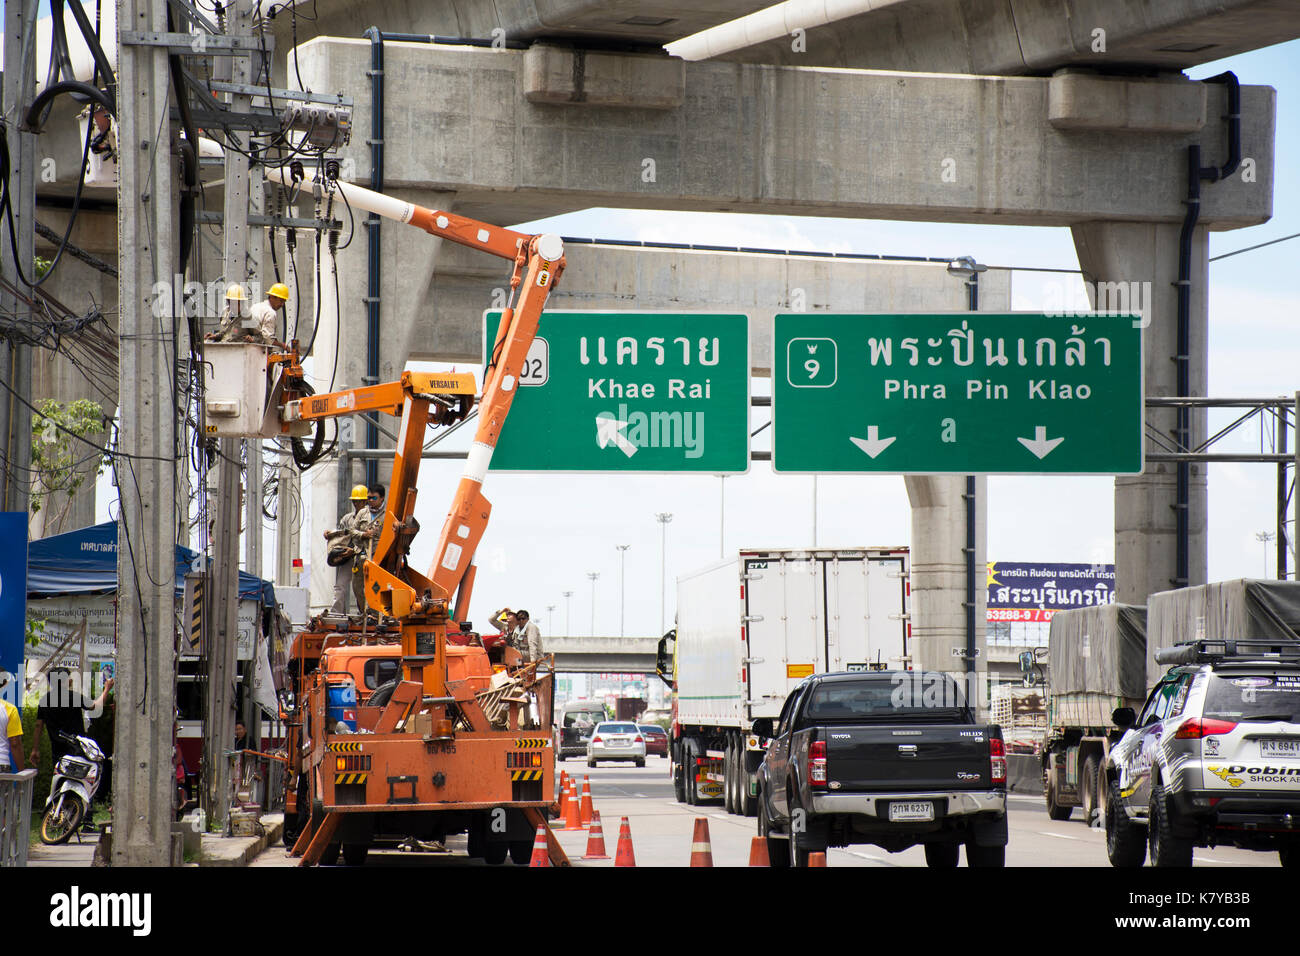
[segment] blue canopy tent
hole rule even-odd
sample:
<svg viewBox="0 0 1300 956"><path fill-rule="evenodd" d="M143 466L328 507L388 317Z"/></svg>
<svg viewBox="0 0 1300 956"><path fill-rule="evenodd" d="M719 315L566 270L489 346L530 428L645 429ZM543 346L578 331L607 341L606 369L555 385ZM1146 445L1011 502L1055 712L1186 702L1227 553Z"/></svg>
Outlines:
<svg viewBox="0 0 1300 956"><path fill-rule="evenodd" d="M110 521L63 534L30 542L28 549L28 567L27 590L29 598L37 599L66 594L114 592L117 588L117 567L118 533L117 522ZM239 574L239 598L261 600L264 606L276 607L274 585L242 570ZM178 545L175 549L174 566L176 595L183 595L186 574L194 568L197 552Z"/></svg>

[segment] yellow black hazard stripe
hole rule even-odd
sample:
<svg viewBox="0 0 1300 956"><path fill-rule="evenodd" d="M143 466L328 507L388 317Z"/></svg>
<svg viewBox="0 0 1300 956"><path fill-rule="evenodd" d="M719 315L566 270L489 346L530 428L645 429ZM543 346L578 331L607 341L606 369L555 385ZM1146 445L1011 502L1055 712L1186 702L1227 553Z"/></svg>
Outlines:
<svg viewBox="0 0 1300 956"><path fill-rule="evenodd" d="M550 746L551 742L549 738L541 737L522 737L515 740L515 747L519 749L544 749Z"/></svg>
<svg viewBox="0 0 1300 956"><path fill-rule="evenodd" d="M349 784L364 784L368 777L368 773L364 772L356 773L334 773L334 785Z"/></svg>
<svg viewBox="0 0 1300 956"><path fill-rule="evenodd" d="M538 769L536 770L516 770L511 772L511 781L539 781L543 779L543 770Z"/></svg>
<svg viewBox="0 0 1300 956"><path fill-rule="evenodd" d="M330 752L361 752L362 748L362 744L358 742L340 742L327 742L327 750Z"/></svg>

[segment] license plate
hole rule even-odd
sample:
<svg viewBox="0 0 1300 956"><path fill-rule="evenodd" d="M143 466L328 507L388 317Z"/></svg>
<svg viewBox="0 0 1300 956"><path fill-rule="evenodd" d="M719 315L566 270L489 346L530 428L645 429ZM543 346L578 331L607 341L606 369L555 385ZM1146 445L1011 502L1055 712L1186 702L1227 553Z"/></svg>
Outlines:
<svg viewBox="0 0 1300 956"><path fill-rule="evenodd" d="M894 822L921 822L934 820L934 805L930 802L894 802L889 805L889 821Z"/></svg>
<svg viewBox="0 0 1300 956"><path fill-rule="evenodd" d="M1259 740L1260 748L1260 756L1265 757L1300 757L1300 738L1268 738Z"/></svg>

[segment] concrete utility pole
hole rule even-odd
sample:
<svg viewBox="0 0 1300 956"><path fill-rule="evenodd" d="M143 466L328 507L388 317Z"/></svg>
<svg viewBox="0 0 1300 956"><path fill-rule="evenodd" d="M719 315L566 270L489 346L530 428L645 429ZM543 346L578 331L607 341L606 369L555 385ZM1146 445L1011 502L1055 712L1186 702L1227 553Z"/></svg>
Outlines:
<svg viewBox="0 0 1300 956"><path fill-rule="evenodd" d="M298 471L291 465L283 464L278 468L277 491L278 502L276 528L277 557L275 582L277 586L297 586L297 578L292 565L293 559L299 555L302 516L300 483Z"/></svg>
<svg viewBox="0 0 1300 956"><path fill-rule="evenodd" d="M17 264L28 281L35 281L34 257L35 135L16 132L25 108L34 97L36 68L35 63L38 0L5 0L3 118L8 130L13 172L8 183L17 247L11 246L8 229L0 230L0 257L3 277L15 287L22 287ZM26 404L32 397L32 346L4 340L0 344L0 378L16 395L0 389L0 451L7 466L0 470L0 511L28 512L29 508L31 449L31 413ZM0 313L15 320L28 315L31 310L16 297L7 293L0 297Z"/></svg>
<svg viewBox="0 0 1300 956"><path fill-rule="evenodd" d="M229 810L229 763L225 755L234 735L235 686L237 681L239 536L240 444L238 439L221 439L214 537L213 625L208 646L208 701L204 748L204 799L209 819L224 827ZM245 154L231 148L225 152L224 267L226 283L244 283L248 272L249 240L249 160ZM227 7L227 35L251 34L254 5L248 0L239 0ZM248 86L255 75L252 53L230 57L231 83ZM252 98L244 94L232 94L230 107L233 112L247 111ZM256 481L258 526L247 529L252 537L260 528L260 481ZM255 470L250 452L250 478ZM253 492L251 479L248 491L251 505Z"/></svg>
<svg viewBox="0 0 1300 956"><path fill-rule="evenodd" d="M177 358L172 348L174 296L156 296L156 282L169 289L175 265L176 206L172 127L167 122L171 91L165 46L123 42L121 33L166 33L166 0L120 0L118 118L119 130L119 375L120 421L115 469L119 492L117 698L114 764L112 865L117 866L169 866L174 793L172 724L175 712L175 606L173 568L176 525L177 424L172 389Z"/></svg>

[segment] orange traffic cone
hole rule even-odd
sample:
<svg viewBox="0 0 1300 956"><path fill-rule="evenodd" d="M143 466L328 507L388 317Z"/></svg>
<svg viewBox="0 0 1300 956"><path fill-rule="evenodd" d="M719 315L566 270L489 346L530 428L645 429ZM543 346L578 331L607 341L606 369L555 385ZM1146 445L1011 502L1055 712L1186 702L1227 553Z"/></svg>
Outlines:
<svg viewBox="0 0 1300 956"><path fill-rule="evenodd" d="M529 867L547 867L551 866L546 834L544 826L538 825L532 855L530 860Z"/></svg>
<svg viewBox="0 0 1300 956"><path fill-rule="evenodd" d="M567 829L567 813L571 790L572 780L566 780L565 785L561 791L559 799L559 817L556 822L552 825L552 829L557 830Z"/></svg>
<svg viewBox="0 0 1300 956"><path fill-rule="evenodd" d="M584 774L580 807L580 820L582 827L586 828L590 826L593 817L594 809L590 791L589 778Z"/></svg>
<svg viewBox="0 0 1300 956"><path fill-rule="evenodd" d="M621 822L614 867L636 867L633 849L629 818L623 815Z"/></svg>
<svg viewBox="0 0 1300 956"><path fill-rule="evenodd" d="M769 867L770 863L767 846L767 842L766 838L758 836L754 836L751 841L751 846L750 857L748 866L753 867Z"/></svg>
<svg viewBox="0 0 1300 956"><path fill-rule="evenodd" d="M564 826L565 830L578 830L582 829L580 817L579 803L577 795L572 785L566 805L565 821Z"/></svg>
<svg viewBox="0 0 1300 956"><path fill-rule="evenodd" d="M559 792L562 800L567 790L568 775L566 770L562 770L559 783Z"/></svg>
<svg viewBox="0 0 1300 956"><path fill-rule="evenodd" d="M709 830L706 818L696 818L691 848L690 867L713 867Z"/></svg>
<svg viewBox="0 0 1300 956"><path fill-rule="evenodd" d="M603 832L599 812L593 812L586 852L582 858L584 860L604 860L609 859L604 845Z"/></svg>
<svg viewBox="0 0 1300 956"><path fill-rule="evenodd" d="M808 868L818 867L823 868L827 867L826 856L825 852L810 852L808 859Z"/></svg>

